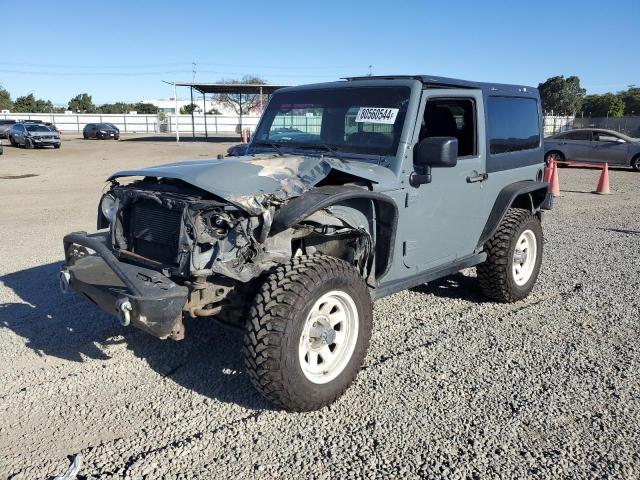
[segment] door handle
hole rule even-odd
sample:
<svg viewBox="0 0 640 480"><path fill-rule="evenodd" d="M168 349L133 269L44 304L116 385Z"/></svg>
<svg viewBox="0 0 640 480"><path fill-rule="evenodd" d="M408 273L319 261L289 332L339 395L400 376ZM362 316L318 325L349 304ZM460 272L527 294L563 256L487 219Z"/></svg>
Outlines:
<svg viewBox="0 0 640 480"><path fill-rule="evenodd" d="M470 176L466 178L467 183L475 183L484 181L488 178L488 174L486 173L481 173L483 174L479 174L472 176Z"/></svg>

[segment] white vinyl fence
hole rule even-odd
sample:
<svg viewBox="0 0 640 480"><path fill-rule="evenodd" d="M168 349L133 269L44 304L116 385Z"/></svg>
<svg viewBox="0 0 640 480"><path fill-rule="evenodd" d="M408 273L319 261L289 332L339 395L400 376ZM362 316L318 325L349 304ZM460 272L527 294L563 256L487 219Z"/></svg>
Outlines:
<svg viewBox="0 0 640 480"><path fill-rule="evenodd" d="M54 123L61 132L80 133L87 123L111 123L118 127L122 133L164 133L175 134L177 121L178 130L181 135L190 136L194 131L197 136L220 134L240 133L241 127L255 132L260 117L253 115L242 116L242 126L240 126L240 118L236 115L211 115L195 114L192 121L191 115L124 114L62 114L30 113L9 113L0 115L0 119L37 120ZM545 137L574 128L593 125L602 128L611 128L635 136L640 136L640 117L623 117L615 119L584 119L567 116L545 115L543 123ZM319 130L319 118L311 117L277 117L274 122L274 128L297 128L309 132Z"/></svg>
<svg viewBox="0 0 640 480"><path fill-rule="evenodd" d="M259 116L242 116L242 126L240 126L240 119L238 116L216 115L208 115L198 114L193 117L193 125L191 115L174 115L168 114L165 120L161 122L159 132L175 133L176 129L176 119L179 133L188 135L195 131L197 135L223 133L240 133L242 128L254 131L260 118Z"/></svg>
<svg viewBox="0 0 640 480"><path fill-rule="evenodd" d="M153 114L62 114L30 113L10 113L8 114L0 114L0 119L29 120L39 120L43 122L52 122L62 133L81 133L85 125L89 123L110 123L116 126L123 133L175 133L177 119L179 133L187 135L194 131L198 135L221 133L231 133L240 131L239 120L238 116L195 114L193 118L193 125L191 115L168 115L164 116ZM254 131L260 116L242 116L242 128L248 128Z"/></svg>

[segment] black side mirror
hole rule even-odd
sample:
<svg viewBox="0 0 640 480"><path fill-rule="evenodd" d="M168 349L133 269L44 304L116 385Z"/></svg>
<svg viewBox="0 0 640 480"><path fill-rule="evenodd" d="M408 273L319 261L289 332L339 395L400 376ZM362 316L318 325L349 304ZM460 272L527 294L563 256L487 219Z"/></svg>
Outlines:
<svg viewBox="0 0 640 480"><path fill-rule="evenodd" d="M431 182L431 167L453 167L457 165L458 149L458 139L451 137L429 137L424 139L414 147L414 156L413 161L415 170L410 176L410 184L415 187L419 187L422 184Z"/></svg>

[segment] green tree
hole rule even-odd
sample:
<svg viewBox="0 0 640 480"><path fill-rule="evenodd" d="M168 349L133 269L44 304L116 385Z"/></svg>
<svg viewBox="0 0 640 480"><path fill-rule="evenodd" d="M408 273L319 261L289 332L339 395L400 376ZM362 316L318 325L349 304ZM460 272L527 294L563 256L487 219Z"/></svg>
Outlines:
<svg viewBox="0 0 640 480"><path fill-rule="evenodd" d="M103 104L96 108L96 113L113 114L120 114L127 113L133 109L131 105L127 103L123 102L117 102L112 104Z"/></svg>
<svg viewBox="0 0 640 480"><path fill-rule="evenodd" d="M27 113L36 112L36 100L33 94L27 94L29 95L17 97L15 101L13 111L21 113Z"/></svg>
<svg viewBox="0 0 640 480"><path fill-rule="evenodd" d="M81 93L75 97L70 100L68 104L69 110L76 112L89 113L94 113L96 109L92 101L92 97L86 93Z"/></svg>
<svg viewBox="0 0 640 480"><path fill-rule="evenodd" d="M37 99L35 103L35 108L34 112L41 113L50 113L54 111L54 107L51 101L47 100Z"/></svg>
<svg viewBox="0 0 640 480"><path fill-rule="evenodd" d="M580 87L580 79L576 76L570 76L565 79L564 76L556 76L548 79L545 82L538 85L542 103L543 110L548 113L552 112L556 114L568 115L572 115L581 110L583 99L587 90Z"/></svg>
<svg viewBox="0 0 640 480"><path fill-rule="evenodd" d="M606 93L601 95L589 95L584 98L582 109L583 115L590 117L619 117L624 114L625 104L621 96L611 93Z"/></svg>
<svg viewBox="0 0 640 480"><path fill-rule="evenodd" d="M157 114L159 109L158 108L158 107L152 104L148 103L139 102L135 104L133 104L131 109L138 112L138 113L145 114Z"/></svg>
<svg viewBox="0 0 640 480"><path fill-rule="evenodd" d="M14 105L9 92L5 89L1 87L0 88L0 110L12 110Z"/></svg>
<svg viewBox="0 0 640 480"><path fill-rule="evenodd" d="M227 106L232 109L238 114L242 113L247 114L259 109L261 102L259 91L254 92L256 93L236 94L219 94L215 96L220 103ZM240 79L222 80L219 83L236 84L248 84L263 85L267 83L264 80L254 75L246 75Z"/></svg>
<svg viewBox="0 0 640 480"><path fill-rule="evenodd" d="M192 103L182 106L180 109L180 114L190 114L194 112L198 107L194 104Z"/></svg>
<svg viewBox="0 0 640 480"><path fill-rule="evenodd" d="M631 87L627 90L619 93L620 98L621 98L625 105L624 110L624 115L640 115L640 87Z"/></svg>
<svg viewBox="0 0 640 480"><path fill-rule="evenodd" d="M619 95L607 94L611 96L610 99L608 108L607 115L611 117L623 117L625 110L625 104L623 100Z"/></svg>

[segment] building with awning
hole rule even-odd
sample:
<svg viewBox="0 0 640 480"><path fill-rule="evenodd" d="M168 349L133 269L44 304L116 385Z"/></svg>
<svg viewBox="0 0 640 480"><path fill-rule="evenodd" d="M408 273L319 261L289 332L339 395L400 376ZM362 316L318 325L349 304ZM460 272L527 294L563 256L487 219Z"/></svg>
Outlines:
<svg viewBox="0 0 640 480"><path fill-rule="evenodd" d="M286 87L291 85L261 84L225 83L180 82L164 82L171 83L174 87L174 97L176 104L175 111L178 112L176 91L177 87L188 87L190 91L191 104L195 104L194 99L194 90L202 95L204 119L205 121L205 137L208 139L206 97L207 95L228 94L233 94L238 95L239 115L239 124L242 129L242 122L243 114L248 113L248 106L243 100L243 95L247 98L254 95L259 95L261 111L268 99L277 89ZM193 138L195 138L194 114L192 110L192 130ZM176 128L176 139L179 140L179 135L178 128Z"/></svg>

